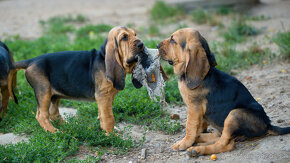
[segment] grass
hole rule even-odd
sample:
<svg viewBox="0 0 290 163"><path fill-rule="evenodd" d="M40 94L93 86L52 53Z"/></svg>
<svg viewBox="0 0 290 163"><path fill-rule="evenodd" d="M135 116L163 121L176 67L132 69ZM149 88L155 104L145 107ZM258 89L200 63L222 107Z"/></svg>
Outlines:
<svg viewBox="0 0 290 163"><path fill-rule="evenodd" d="M225 32L224 32L223 36L226 41L239 42L245 41L246 37L250 36L254 36L259 34L260 31L254 27L250 25L247 24L245 20L241 19L239 20L233 21L229 28L225 30L227 31Z"/></svg>
<svg viewBox="0 0 290 163"><path fill-rule="evenodd" d="M238 69L245 69L255 64L259 64L263 63L264 60L268 60L271 61L275 57L273 53L268 49L262 49L257 45L253 45L247 50L241 51L237 51L236 49L236 45L230 42L216 42L211 45L211 49L212 51L215 55L217 63L218 63L217 68L228 73L233 74Z"/></svg>
<svg viewBox="0 0 290 163"><path fill-rule="evenodd" d="M225 15L229 15L229 14L234 12L235 11L231 8L226 6L221 6L223 7L218 8L216 11L217 14L225 16Z"/></svg>
<svg viewBox="0 0 290 163"><path fill-rule="evenodd" d="M154 5L150 11L151 17L154 21L163 22L167 19L172 18L170 19L180 16L184 15L184 12L182 8L168 5L165 2L161 1L157 1Z"/></svg>
<svg viewBox="0 0 290 163"><path fill-rule="evenodd" d="M278 45L282 56L285 56L289 61L290 57L290 33L289 31L287 32L279 32L273 37L273 41Z"/></svg>
<svg viewBox="0 0 290 163"><path fill-rule="evenodd" d="M196 9L191 12L192 20L197 23L202 24L203 24L207 23L209 19L212 19L210 14L208 13L209 12L203 9Z"/></svg>
<svg viewBox="0 0 290 163"><path fill-rule="evenodd" d="M87 19L82 15L78 15L74 17L73 17L70 15L63 17L53 17L49 19L46 21L40 21L40 23L43 27L45 32L51 34L61 34L65 33L74 32L75 31L75 27L70 23L83 23L87 21Z"/></svg>
<svg viewBox="0 0 290 163"><path fill-rule="evenodd" d="M213 12L208 11L208 10L197 8L198 9L194 9L191 13L191 17L194 22L200 24L209 24L211 26L222 26L222 24L219 19L219 17L215 16L214 16Z"/></svg>

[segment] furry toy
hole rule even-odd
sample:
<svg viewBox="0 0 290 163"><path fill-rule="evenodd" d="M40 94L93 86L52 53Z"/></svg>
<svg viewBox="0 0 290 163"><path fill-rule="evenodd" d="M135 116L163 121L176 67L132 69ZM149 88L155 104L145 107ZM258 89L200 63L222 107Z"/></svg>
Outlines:
<svg viewBox="0 0 290 163"><path fill-rule="evenodd" d="M157 101L156 96L160 96L160 103L166 104L165 100L164 89L165 84L164 81L163 77L160 71L160 58L158 55L158 50L156 49L151 49L145 48L143 53L137 55L138 60L135 67L133 71L133 80L136 80L146 87L149 95L152 100Z"/></svg>

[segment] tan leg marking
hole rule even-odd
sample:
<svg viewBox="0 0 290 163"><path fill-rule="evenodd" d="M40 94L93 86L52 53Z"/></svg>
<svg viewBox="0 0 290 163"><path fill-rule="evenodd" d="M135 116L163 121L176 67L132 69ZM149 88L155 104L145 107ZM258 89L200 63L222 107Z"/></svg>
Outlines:
<svg viewBox="0 0 290 163"><path fill-rule="evenodd" d="M196 138L202 130L202 129L199 128L202 126L202 115L199 109L193 108L188 108L187 118L186 127L186 136L180 141L179 141L172 146L171 148L175 149L176 150L184 150L191 146L195 142Z"/></svg>
<svg viewBox="0 0 290 163"><path fill-rule="evenodd" d="M196 142L197 143L215 143L220 137L221 136L220 133L216 132L212 133L202 133L197 137Z"/></svg>
<svg viewBox="0 0 290 163"><path fill-rule="evenodd" d="M232 136L232 133L238 126L237 122L235 121L233 116L230 114L229 114L224 123L224 128L222 132L222 135L218 141L211 145L202 146L192 147L187 150L188 155L193 156L204 155L218 153L234 150L234 140Z"/></svg>
<svg viewBox="0 0 290 163"><path fill-rule="evenodd" d="M98 76L103 76L103 78L100 78L96 79L97 86L98 85L99 85L98 89L96 91L95 96L98 106L98 110L99 110L98 114L100 121L101 128L107 132L107 134L113 131L115 123L114 115L113 114L112 107L115 96L118 92L113 86L114 85L110 82L108 82L103 73Z"/></svg>
<svg viewBox="0 0 290 163"><path fill-rule="evenodd" d="M36 118L38 121L41 127L42 127L46 130L44 131L49 131L53 133L57 130L56 129L51 123L49 119L49 109L51 101L50 100L51 96L50 93L47 93L43 95L37 97L39 103L37 111Z"/></svg>

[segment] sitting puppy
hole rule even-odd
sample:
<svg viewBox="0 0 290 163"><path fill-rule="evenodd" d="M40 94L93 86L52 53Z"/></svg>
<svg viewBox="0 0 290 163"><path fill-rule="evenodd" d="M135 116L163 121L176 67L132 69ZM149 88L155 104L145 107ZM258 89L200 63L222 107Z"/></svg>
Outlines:
<svg viewBox="0 0 290 163"><path fill-rule="evenodd" d="M17 71L19 69L26 69L25 74L29 83L34 90L38 106L36 117L41 127L51 132L57 131L51 123L49 119L54 120L61 118L58 107L61 98L69 99L96 100L98 105L101 128L108 133L112 132L115 122L112 109L112 104L115 96L119 91L124 89L125 85L125 78L127 73L131 73L137 60L136 59L136 55L143 51L145 45L136 37L136 33L131 29L124 27L115 27L109 32L108 37L104 44L101 46L99 51L95 50L89 51L69 51L46 54L27 60L15 63L13 68Z"/></svg>
<svg viewBox="0 0 290 163"><path fill-rule="evenodd" d="M188 108L188 112L186 126L186 136L171 147L176 150L183 150L187 149L187 153L191 156L203 155L223 152L233 150L235 137L244 137L249 138L262 136L268 133L280 135L290 133L290 127L284 128L270 125L270 120L263 108L252 96L245 86L235 78L215 68L216 64L214 56L211 52L205 39L196 31L190 28L185 28L177 31L172 34L170 38L164 40L157 45L161 58L169 62L169 64L173 65L174 71L179 77L178 84L181 95ZM207 126L207 123L212 125L221 133L221 137L215 133L202 133ZM200 143L206 143L211 145L191 147L195 142Z"/></svg>
<svg viewBox="0 0 290 163"><path fill-rule="evenodd" d="M0 121L1 121L8 107L8 104L9 96L11 96L13 100L17 103L17 99L15 97L13 92L10 94L9 95L8 86L10 86L10 88L13 84L14 88L16 83L16 77L12 78L11 68L12 70L12 64L14 61L11 53L7 46L2 42L0 40Z"/></svg>

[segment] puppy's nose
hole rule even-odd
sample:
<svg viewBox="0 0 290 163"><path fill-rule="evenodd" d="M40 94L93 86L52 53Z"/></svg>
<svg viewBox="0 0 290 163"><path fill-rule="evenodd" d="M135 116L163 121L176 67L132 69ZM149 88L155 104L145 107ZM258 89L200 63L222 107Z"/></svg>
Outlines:
<svg viewBox="0 0 290 163"><path fill-rule="evenodd" d="M158 50L160 48L160 44L158 44L156 46Z"/></svg>
<svg viewBox="0 0 290 163"><path fill-rule="evenodd" d="M138 44L136 45L139 49L143 49L144 47L144 46L143 42L138 42L140 43L136 43Z"/></svg>

